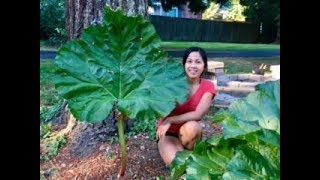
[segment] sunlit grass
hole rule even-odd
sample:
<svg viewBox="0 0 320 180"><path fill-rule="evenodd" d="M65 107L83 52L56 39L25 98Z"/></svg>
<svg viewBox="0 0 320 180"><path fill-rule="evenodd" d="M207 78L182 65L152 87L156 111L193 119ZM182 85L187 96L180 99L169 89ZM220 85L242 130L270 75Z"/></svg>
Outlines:
<svg viewBox="0 0 320 180"><path fill-rule="evenodd" d="M43 40L40 40L40 51L58 51L59 47L57 46L51 46L47 44L49 43Z"/></svg>
<svg viewBox="0 0 320 180"><path fill-rule="evenodd" d="M192 46L198 46L203 48L208 51L208 50L213 51L240 51L244 50L257 51L259 51L280 50L280 45L278 44L252 44L246 43L248 44L242 43L232 43L212 42L181 42L173 41L171 42L167 41L163 41L162 43L161 41L161 46L166 49L184 50ZM58 51L59 47L54 47L50 46L44 41L40 41L40 50L45 51Z"/></svg>
<svg viewBox="0 0 320 180"><path fill-rule="evenodd" d="M40 61L40 120L43 121L47 119L50 119L55 113L62 102L62 98L60 97L55 89L54 85L52 82L52 75L55 69L56 69L55 64L51 61Z"/></svg>
<svg viewBox="0 0 320 180"><path fill-rule="evenodd" d="M161 46L167 49L185 49L192 46L198 46L204 48L205 50L220 51L239 51L244 50L257 51L280 50L280 45L278 44L253 44L235 43L231 43L211 42L178 42L172 41L174 42L161 42Z"/></svg>
<svg viewBox="0 0 320 180"><path fill-rule="evenodd" d="M217 61L224 62L224 73L227 74L231 74L248 73L252 73L252 71L255 67L259 67L262 63L266 64L269 70L270 65L279 65L280 63L280 58L278 57L263 57L245 58L241 58L237 57L235 58L209 58L208 61Z"/></svg>

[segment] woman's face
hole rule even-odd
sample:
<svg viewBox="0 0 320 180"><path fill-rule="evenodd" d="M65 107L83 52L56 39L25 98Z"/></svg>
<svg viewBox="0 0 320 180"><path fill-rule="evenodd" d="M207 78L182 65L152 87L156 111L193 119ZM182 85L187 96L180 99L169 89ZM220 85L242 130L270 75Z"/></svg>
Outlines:
<svg viewBox="0 0 320 180"><path fill-rule="evenodd" d="M189 78L189 79L193 79L200 78L202 73L204 70L204 65L205 67L204 61L201 56L199 52L195 51L197 52L191 52L187 58L185 65L185 69L186 73Z"/></svg>

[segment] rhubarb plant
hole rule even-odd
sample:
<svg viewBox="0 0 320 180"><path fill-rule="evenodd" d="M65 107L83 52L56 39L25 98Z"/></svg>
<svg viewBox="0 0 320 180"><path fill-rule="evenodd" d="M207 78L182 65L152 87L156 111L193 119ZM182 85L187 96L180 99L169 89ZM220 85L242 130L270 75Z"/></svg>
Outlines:
<svg viewBox="0 0 320 180"><path fill-rule="evenodd" d="M127 163L127 158L123 127L123 121L128 118L133 119L154 120L166 116L172 111L176 104L184 102L187 98L187 80L184 74L184 70L180 62L175 61L162 50L160 46L160 38L152 24L141 16L127 17L122 10L113 10L106 6L102 25L92 25L84 30L80 39L70 41L60 48L57 54L55 61L58 69L55 73L54 83L59 94L68 101L70 110L76 119L80 121L86 121L92 123L100 122L106 118L114 107L118 115L118 126L122 160L120 171L118 177L124 175Z"/></svg>
<svg viewBox="0 0 320 180"><path fill-rule="evenodd" d="M182 175L186 176L186 179L266 179L280 179L280 80L276 81L270 81L256 86L256 91L249 94L246 98L238 100L232 103L228 110L221 109L214 115L213 120L222 124L223 130L223 134L215 134L213 137L197 142L193 152L184 150L178 153L171 166L172 169L171 174L172 179L176 179Z"/></svg>

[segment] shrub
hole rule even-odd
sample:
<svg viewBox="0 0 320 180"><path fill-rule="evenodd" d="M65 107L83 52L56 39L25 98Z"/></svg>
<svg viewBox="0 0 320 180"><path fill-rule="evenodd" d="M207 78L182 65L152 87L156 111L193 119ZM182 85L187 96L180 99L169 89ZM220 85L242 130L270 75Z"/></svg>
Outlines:
<svg viewBox="0 0 320 180"><path fill-rule="evenodd" d="M40 0L40 39L47 40L48 40L49 45L57 45L65 42L66 41L65 20L65 1L63 0Z"/></svg>

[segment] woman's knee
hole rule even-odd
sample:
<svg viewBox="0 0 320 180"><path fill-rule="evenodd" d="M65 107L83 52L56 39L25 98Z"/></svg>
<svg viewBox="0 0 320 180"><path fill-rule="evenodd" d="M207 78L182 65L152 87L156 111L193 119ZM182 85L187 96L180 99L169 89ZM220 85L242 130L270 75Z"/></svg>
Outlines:
<svg viewBox="0 0 320 180"><path fill-rule="evenodd" d="M200 124L201 123L199 123L195 121L191 121L187 122L181 126L180 131L179 130L180 135L184 136L188 136L192 137L201 135L202 133L202 128Z"/></svg>
<svg viewBox="0 0 320 180"><path fill-rule="evenodd" d="M178 139L179 138L169 136L165 136L164 142L163 140L162 142L160 141L158 142L158 146L160 155L167 166L169 166L174 158L175 158L175 156L178 151L182 151L184 149L182 145Z"/></svg>
<svg viewBox="0 0 320 180"><path fill-rule="evenodd" d="M198 122L194 121L190 121L181 126L179 133L180 135L180 140L183 146L187 148L188 149L192 149L194 144L196 140L202 137L202 128L200 124Z"/></svg>

